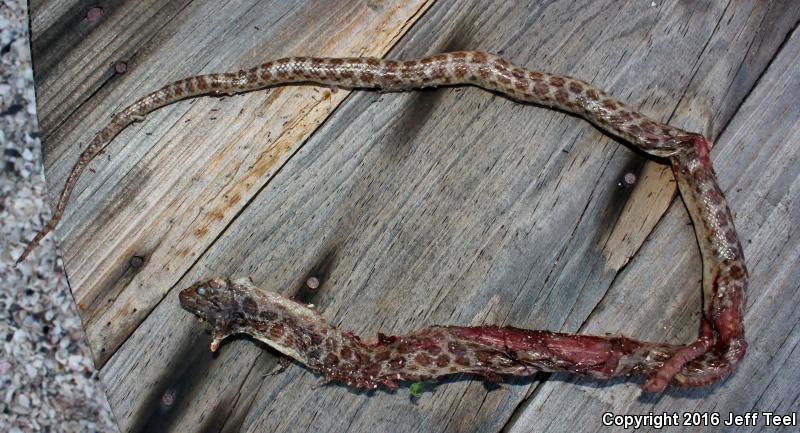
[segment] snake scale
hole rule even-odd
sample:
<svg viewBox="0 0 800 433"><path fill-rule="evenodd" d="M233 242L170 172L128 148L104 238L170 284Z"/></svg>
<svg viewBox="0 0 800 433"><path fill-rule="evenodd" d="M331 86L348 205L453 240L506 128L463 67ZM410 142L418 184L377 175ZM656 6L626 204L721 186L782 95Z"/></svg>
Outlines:
<svg viewBox="0 0 800 433"><path fill-rule="evenodd" d="M460 52L442 53L408 61L371 58L327 58L297 57L278 59L240 72L200 75L173 82L145 96L115 115L83 151L68 176L51 220L37 233L18 261L22 261L61 219L75 185L87 165L123 129L158 108L186 98L202 95L229 95L279 85L308 82L337 88L399 91L447 85L472 85L502 94L514 100L556 108L581 116L605 131L624 140L649 155L670 163L682 198L693 222L703 262L703 311L698 339L686 345L644 342L620 336L591 336L493 326L467 327L433 326L402 337L380 335L370 342L330 326L316 311L273 293L258 290L248 281L213 278L180 291L181 306L212 324L215 351L223 337L237 333L249 334L326 377L356 387L396 386L398 380L420 380L466 372L494 379L501 375L529 375L539 371L573 372L601 379L636 374L646 375L643 390L659 392L669 384L697 386L712 383L726 376L745 355L747 345L744 338L743 311L748 275L732 216L717 180L709 155L712 143L701 135L656 122L589 83L567 76L529 70L486 52Z"/></svg>

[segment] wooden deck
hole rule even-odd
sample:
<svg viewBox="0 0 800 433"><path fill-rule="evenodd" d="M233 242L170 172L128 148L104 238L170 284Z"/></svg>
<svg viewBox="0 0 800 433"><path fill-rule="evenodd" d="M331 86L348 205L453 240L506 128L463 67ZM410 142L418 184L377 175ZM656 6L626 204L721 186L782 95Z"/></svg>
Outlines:
<svg viewBox="0 0 800 433"><path fill-rule="evenodd" d="M736 219L752 279L745 316L750 352L733 376L714 386L641 396L636 382L598 382L555 373L489 386L468 377L454 376L411 400L406 390L359 393L334 384L321 386L321 378L296 365L271 377L278 358L247 340L229 340L215 356L208 351L209 336L178 304L177 291L200 278L249 275L258 285L295 295L310 275L322 281L312 300L334 324L364 335L405 332L432 324L497 324L585 333L623 333L637 338L686 342L694 336L700 312L700 259L693 233L669 172L574 116L517 103L471 87L403 93L347 92L308 86L278 88L240 96L183 101L158 111L119 135L80 182L57 233L71 287L118 423L123 432L349 431L452 432L608 431L600 424L602 413L697 412L798 411L800 320L800 170L800 32L800 4L791 0L710 2L636 1L485 2L469 0L223 2L183 1L31 1L31 24L39 117L44 137L46 175L52 204L80 150L117 110L166 82L200 73L235 70L287 55L414 57L442 51L473 49L500 53L515 63L587 79L662 121L710 136L716 143L712 158ZM780 431L761 424L740 431ZM638 180L631 186L622 179L632 172Z"/></svg>

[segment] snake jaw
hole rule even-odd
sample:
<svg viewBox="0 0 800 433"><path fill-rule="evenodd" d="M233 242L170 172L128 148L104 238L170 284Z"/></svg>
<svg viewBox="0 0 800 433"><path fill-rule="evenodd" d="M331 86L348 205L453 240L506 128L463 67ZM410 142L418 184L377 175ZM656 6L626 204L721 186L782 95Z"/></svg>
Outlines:
<svg viewBox="0 0 800 433"><path fill-rule="evenodd" d="M212 342L210 344L210 348L211 352L216 352L219 348L223 340L233 334L233 332L231 332L227 322L214 326L211 331L212 338Z"/></svg>
<svg viewBox="0 0 800 433"><path fill-rule="evenodd" d="M211 352L216 352L218 349L224 337L217 334L215 334L213 338L213 340L210 345L210 348Z"/></svg>

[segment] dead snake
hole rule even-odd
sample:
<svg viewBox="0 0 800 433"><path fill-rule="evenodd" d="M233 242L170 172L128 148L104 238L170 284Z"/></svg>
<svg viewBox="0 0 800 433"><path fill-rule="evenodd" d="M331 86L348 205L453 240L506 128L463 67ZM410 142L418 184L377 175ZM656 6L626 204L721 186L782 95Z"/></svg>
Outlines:
<svg viewBox="0 0 800 433"><path fill-rule="evenodd" d="M492 326L474 327L431 327L400 338L380 335L377 340L367 342L331 327L314 311L274 294L262 292L245 283L214 279L182 290L180 297L183 307L213 324L216 348L220 339L233 333L248 333L331 379L359 387L376 387L379 382L393 387L396 380L420 380L464 371L493 378L499 375L527 375L537 371L567 371L603 378L640 373L649 376L642 389L661 392L669 383L698 386L716 381L728 374L746 353L742 312L748 278L741 246L724 195L720 189L708 154L713 144L703 136L654 121L596 87L575 78L524 69L497 56L482 52L453 52L409 60L388 60L372 58L283 58L240 72L193 76L167 85L122 110L95 136L71 170L50 221L35 236L17 262L22 261L47 233L54 229L62 217L70 195L85 167L121 130L158 108L195 95L229 95L277 85L308 82L339 88L371 88L386 91L398 91L446 85L473 85L508 96L514 100L552 107L579 115L651 156L668 159L695 228L703 262L703 311L698 339L687 346L635 341L625 337L588 336Z"/></svg>

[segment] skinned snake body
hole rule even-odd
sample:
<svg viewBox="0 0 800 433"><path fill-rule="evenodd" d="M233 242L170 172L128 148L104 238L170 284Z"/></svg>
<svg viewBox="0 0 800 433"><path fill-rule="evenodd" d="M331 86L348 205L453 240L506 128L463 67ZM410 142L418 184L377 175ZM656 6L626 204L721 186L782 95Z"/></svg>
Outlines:
<svg viewBox="0 0 800 433"><path fill-rule="evenodd" d="M702 136L656 122L590 84L571 77L528 70L484 52L454 52L410 60L389 60L369 58L284 58L236 73L201 75L174 82L138 100L114 116L83 151L68 177L51 220L42 228L20 257L20 262L61 219L71 193L86 166L121 130L158 108L188 97L239 93L277 85L308 82L339 88L368 88L397 91L446 85L474 85L518 100L557 108L580 116L652 156L666 158L671 165L681 194L693 222L703 261L703 312L698 339L687 346L642 342L623 337L598 337L501 327L431 327L403 337L380 336L375 342L364 342L351 334L332 329L317 313L274 294L263 293L245 283L214 279L183 290L180 297L184 308L212 323L216 347L223 336L241 332L250 334L327 377L360 387L375 387L379 382L392 386L397 379L421 380L461 371L492 377L499 375L527 375L539 370L576 372L602 378L639 373L649 376L642 388L660 392L669 384L700 385L717 381L732 370L745 353L743 306L748 277L740 244L727 203L718 185L709 154L712 143Z"/></svg>

